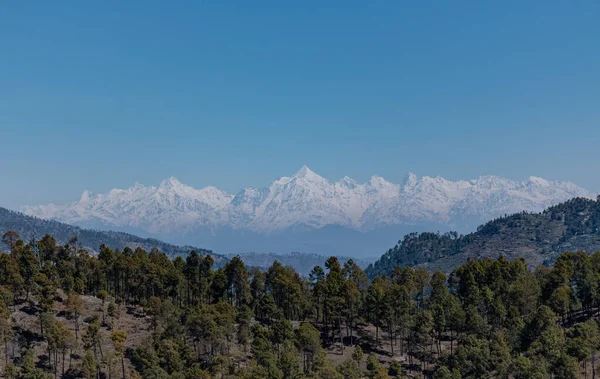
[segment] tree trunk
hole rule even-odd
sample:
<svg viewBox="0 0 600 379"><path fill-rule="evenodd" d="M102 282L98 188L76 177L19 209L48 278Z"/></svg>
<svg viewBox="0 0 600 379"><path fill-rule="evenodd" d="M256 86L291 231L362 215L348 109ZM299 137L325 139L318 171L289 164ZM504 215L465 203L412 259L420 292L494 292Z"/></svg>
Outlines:
<svg viewBox="0 0 600 379"><path fill-rule="evenodd" d="M123 379L125 379L126 378L125 373L124 357L122 355L121 359L122 357L121 361L122 359L122 371L123 377L122 375Z"/></svg>
<svg viewBox="0 0 600 379"><path fill-rule="evenodd" d="M587 360L584 360L584 378L587 379Z"/></svg>
<svg viewBox="0 0 600 379"><path fill-rule="evenodd" d="M394 355L394 351L393 334L391 326L389 332L390 336L390 340L391 354L392 358Z"/></svg>
<svg viewBox="0 0 600 379"><path fill-rule="evenodd" d="M347 318L345 321L346 336L349 336L350 334L349 327L349 323ZM352 346L352 344L350 341L350 346Z"/></svg>
<svg viewBox="0 0 600 379"><path fill-rule="evenodd" d="M2 337L4 341L5 347L5 368L8 364L8 341L4 338L4 334L3 332Z"/></svg>
<svg viewBox="0 0 600 379"><path fill-rule="evenodd" d="M303 371L306 375L306 353L307 352L303 351Z"/></svg>
<svg viewBox="0 0 600 379"><path fill-rule="evenodd" d="M344 344L342 332L341 321L341 317L339 320L339 328L340 338L341 348L342 356L344 353Z"/></svg>

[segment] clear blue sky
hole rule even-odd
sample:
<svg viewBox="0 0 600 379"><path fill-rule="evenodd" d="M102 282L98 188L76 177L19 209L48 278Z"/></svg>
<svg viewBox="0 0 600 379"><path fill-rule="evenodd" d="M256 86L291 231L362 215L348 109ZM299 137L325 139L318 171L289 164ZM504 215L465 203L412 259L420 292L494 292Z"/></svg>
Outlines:
<svg viewBox="0 0 600 379"><path fill-rule="evenodd" d="M523 180L531 175L570 180L595 192L600 189L600 2L594 1L465 1L414 2L392 1L231 1L95 1L3 1L0 5L0 205L15 208L25 204L74 201L85 188L97 192L138 182L152 185L171 175L195 187L214 185L234 193L243 186L263 186L280 176L292 174L304 164L331 180L347 175L364 182L373 173L399 183L407 171L456 179L495 174Z"/></svg>

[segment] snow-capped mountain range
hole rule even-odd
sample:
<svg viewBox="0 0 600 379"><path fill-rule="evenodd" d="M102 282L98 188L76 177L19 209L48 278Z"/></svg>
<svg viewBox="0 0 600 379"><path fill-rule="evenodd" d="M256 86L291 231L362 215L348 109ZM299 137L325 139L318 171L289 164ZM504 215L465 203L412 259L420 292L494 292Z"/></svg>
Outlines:
<svg viewBox="0 0 600 379"><path fill-rule="evenodd" d="M26 214L83 226L109 229L136 230L167 239L183 242L203 242L184 237L217 235L223 229L266 236L292 229L313 230L336 226L364 233L392 226L436 225L462 231L498 216L523 211L540 211L549 206L577 196L591 197L590 192L568 181L550 181L534 176L522 182L495 176L484 176L471 180L450 181L440 177L418 177L410 172L401 184L391 183L378 176L373 176L365 183L360 184L346 176L335 183L325 179L304 166L291 177L283 177L273 182L270 186L258 189L246 188L234 195L212 187L196 189L181 183L175 178L166 179L157 186L145 186L138 183L127 189L114 189L104 194L95 194L85 191L79 200L65 205L26 206L21 211ZM246 246L247 251L255 250L254 246Z"/></svg>

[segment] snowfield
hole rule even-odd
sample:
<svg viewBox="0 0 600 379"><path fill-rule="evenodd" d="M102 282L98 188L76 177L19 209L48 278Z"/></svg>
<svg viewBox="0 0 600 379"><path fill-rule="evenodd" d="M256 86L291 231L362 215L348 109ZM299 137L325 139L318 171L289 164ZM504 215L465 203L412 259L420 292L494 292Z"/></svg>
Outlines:
<svg viewBox="0 0 600 379"><path fill-rule="evenodd" d="M460 229L461 223L469 219L488 220L502 215L523 211L540 211L549 206L577 196L592 197L590 192L568 181L549 181L535 176L521 182L496 176L483 176L473 180L450 181L440 177L418 177L410 172L401 184L393 184L375 175L365 183L360 184L348 177L332 183L304 166L291 177L282 177L267 187L259 189L246 188L233 196L215 187L196 189L181 183L175 178L166 179L157 186L147 186L137 183L127 189L114 189L104 194L95 194L85 191L79 200L65 205L43 205L22 207L22 213L77 225L98 224L116 228L130 227L163 236L172 233L193 233L199 230L215 231L222 227L267 234L298 226L318 229L328 225L337 225L363 232L371 231L385 226L431 222L448 225Z"/></svg>

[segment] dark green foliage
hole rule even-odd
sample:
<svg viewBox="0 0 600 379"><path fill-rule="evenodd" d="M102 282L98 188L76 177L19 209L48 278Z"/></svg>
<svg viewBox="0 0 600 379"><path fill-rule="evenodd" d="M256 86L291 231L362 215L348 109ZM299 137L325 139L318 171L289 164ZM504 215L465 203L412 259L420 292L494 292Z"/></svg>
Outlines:
<svg viewBox="0 0 600 379"><path fill-rule="evenodd" d="M359 379L361 378L361 374L359 366L355 360L347 360L338 367L338 372L342 375L344 379Z"/></svg>
<svg viewBox="0 0 600 379"><path fill-rule="evenodd" d="M295 270L276 261L264 272L248 268L239 256L217 269L211 256L195 252L173 259L155 249L113 249L103 244L96 258L74 241L61 245L50 235L27 245L12 232L3 238L10 253L0 253L0 343L4 346L6 377L39 378L76 371L63 369L69 349L78 349L77 374L90 378L114 375L110 362L116 362L119 376L153 378L358 378L366 376L373 378L432 376L436 378L577 378L583 370L594 371L600 343L600 331L596 320L600 304L600 253L566 252L557 257L554 267L539 267L533 272L524 259L471 259L447 275L441 271L429 272L421 268L395 267L389 276L377 276L370 282L363 271L351 260L342 265L336 257L328 258L323 265L314 267L308 279L300 276ZM10 311L23 304L32 309L39 323L28 345L44 346L45 360L35 356L32 349L19 360L11 356L7 346L17 339L27 338ZM127 310L138 313L149 332L143 339L121 326L113 329L110 324ZM343 354L347 346L353 346L354 353L340 359L336 368L326 354ZM81 317L90 298L96 302L94 317ZM436 237L411 236L431 246ZM60 302L66 319L55 316ZM459 240L458 236L449 235L443 238Z"/></svg>
<svg viewBox="0 0 600 379"><path fill-rule="evenodd" d="M408 235L393 248L389 250L376 262L366 269L366 273L371 277L383 274L391 274L395 266L422 266L432 270L438 269L448 273L469 259L497 258L500 252L509 259L525 258L528 265L550 264L565 250L584 250L590 252L600 250L600 202L582 198L576 198L549 208L541 213L532 214L525 212L495 219L477 228L477 232L459 236L456 232L440 233L413 233Z"/></svg>
<svg viewBox="0 0 600 379"><path fill-rule="evenodd" d="M138 247L149 250L156 248L171 257L187 255L192 249L203 254L212 254L212 251L189 246L178 246L170 244L151 238L142 238L131 234L120 232L85 229L51 220L44 220L0 207L0 234L10 231L14 231L26 242L45 235L51 235L60 243L67 243L75 237L77 244L93 250L98 250L102 244L114 249L122 249L127 246L133 249ZM225 264L226 258L216 255L220 265Z"/></svg>
<svg viewBox="0 0 600 379"><path fill-rule="evenodd" d="M433 262L441 258L458 254L462 252L463 246L467 243L468 239L455 233L449 233L443 234L424 232L426 233L412 233L405 236L394 248L389 250L376 262L368 267L366 271L369 276L373 277L380 274L389 273L397 266L412 266L424 263Z"/></svg>

